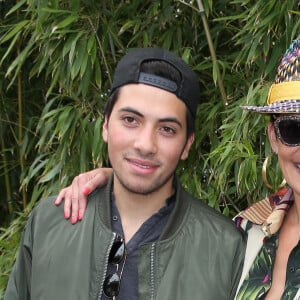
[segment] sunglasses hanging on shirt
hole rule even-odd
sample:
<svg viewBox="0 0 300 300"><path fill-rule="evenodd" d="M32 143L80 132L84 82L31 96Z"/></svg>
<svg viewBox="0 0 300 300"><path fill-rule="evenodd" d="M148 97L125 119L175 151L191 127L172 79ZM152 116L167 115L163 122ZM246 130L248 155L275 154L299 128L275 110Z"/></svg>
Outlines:
<svg viewBox="0 0 300 300"><path fill-rule="evenodd" d="M126 251L124 239L119 235L117 235L115 239L111 249L109 255L108 263L115 265L116 265L116 272L107 276L106 277L103 286L103 291L105 295L107 298L115 300L119 293L121 281L126 259ZM123 259L123 263L121 268L120 269L119 265L122 261Z"/></svg>

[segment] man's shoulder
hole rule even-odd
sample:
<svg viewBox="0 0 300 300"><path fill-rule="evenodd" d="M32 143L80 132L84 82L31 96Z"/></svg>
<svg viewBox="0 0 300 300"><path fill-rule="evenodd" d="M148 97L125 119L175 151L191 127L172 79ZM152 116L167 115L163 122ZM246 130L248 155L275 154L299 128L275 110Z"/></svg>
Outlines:
<svg viewBox="0 0 300 300"><path fill-rule="evenodd" d="M34 210L47 209L55 207L63 207L63 204L57 206L54 204L55 200L57 197L56 195L52 195L41 199L39 201L34 208Z"/></svg>
<svg viewBox="0 0 300 300"><path fill-rule="evenodd" d="M190 193L186 192L185 193L185 200L183 201L189 201L190 204L192 208L192 212L196 215L207 215L225 220L227 221L227 217L226 217L219 212L214 208L210 206L202 200L191 195Z"/></svg>
<svg viewBox="0 0 300 300"><path fill-rule="evenodd" d="M64 218L64 203L57 206L54 203L57 196L50 196L45 198L40 199L33 209L29 217L34 223L38 222L42 224L47 224L45 223L51 224L55 223L57 225L60 223L66 222L71 223ZM106 194L106 186L96 189L89 195L86 209L85 216L96 213L97 209L96 208L96 203L103 200Z"/></svg>
<svg viewBox="0 0 300 300"><path fill-rule="evenodd" d="M190 203L191 207L190 212L192 218L197 221L206 226L211 227L215 229L222 229L223 232L227 230L232 232L236 232L240 233L240 230L237 229L233 221L228 217L227 217L220 212L215 209L216 208L211 207L200 199L193 196L187 193L188 196L186 200Z"/></svg>
<svg viewBox="0 0 300 300"><path fill-rule="evenodd" d="M58 218L56 219L62 218L60 219L65 220L64 217L64 207L63 203L57 207L54 203L56 196L51 196L44 198L40 199L38 203L36 204L31 213L29 218L30 218L35 222L42 222L40 221L46 222L49 220Z"/></svg>

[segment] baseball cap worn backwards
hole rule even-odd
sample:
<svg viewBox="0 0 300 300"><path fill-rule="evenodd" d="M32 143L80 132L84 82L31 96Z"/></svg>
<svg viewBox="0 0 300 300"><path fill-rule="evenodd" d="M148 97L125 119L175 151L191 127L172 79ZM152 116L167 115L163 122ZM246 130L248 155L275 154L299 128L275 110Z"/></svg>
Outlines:
<svg viewBox="0 0 300 300"><path fill-rule="evenodd" d="M124 85L132 83L142 83L163 89L174 94L186 104L193 117L195 117L200 95L200 89L197 76L193 71L182 59L166 50L158 48L152 48L140 48L129 51L119 62L116 68L110 94L111 94L118 88ZM140 71L142 63L146 61L163 61L173 66L179 72L181 79L179 84L173 81L163 77L143 72Z"/></svg>

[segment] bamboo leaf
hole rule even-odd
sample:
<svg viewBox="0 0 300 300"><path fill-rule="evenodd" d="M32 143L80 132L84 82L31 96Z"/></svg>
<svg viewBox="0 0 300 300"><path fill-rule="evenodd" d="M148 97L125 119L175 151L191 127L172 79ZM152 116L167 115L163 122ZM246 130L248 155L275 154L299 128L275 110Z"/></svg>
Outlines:
<svg viewBox="0 0 300 300"><path fill-rule="evenodd" d="M102 83L101 68L98 61L96 59L94 67L94 79L96 84L98 88L100 88Z"/></svg>
<svg viewBox="0 0 300 300"><path fill-rule="evenodd" d="M3 43L4 43L14 37L16 37L14 36L25 29L23 28L27 26L26 25L30 23L30 20L24 20L22 21L21 21L12 27L12 29L10 30L4 35L0 38L0 42Z"/></svg>
<svg viewBox="0 0 300 300"><path fill-rule="evenodd" d="M217 82L217 62L213 62L213 80L216 86Z"/></svg>
<svg viewBox="0 0 300 300"><path fill-rule="evenodd" d="M15 12L25 3L26 3L26 0L22 0L18 1L16 5L15 5L6 13L6 17L10 16L11 14Z"/></svg>
<svg viewBox="0 0 300 300"><path fill-rule="evenodd" d="M118 34L120 35L122 34L128 29L134 26L135 22L135 21L130 20L126 22L120 29Z"/></svg>
<svg viewBox="0 0 300 300"><path fill-rule="evenodd" d="M87 43L87 53L90 54L93 47L94 48L96 44L95 36L94 35L90 35L90 36Z"/></svg>
<svg viewBox="0 0 300 300"><path fill-rule="evenodd" d="M55 85L57 84L59 76L60 75L58 71L57 70L55 71L54 69L54 74L52 79L51 82L50 86L47 91L46 96L46 97L50 97L49 96L51 93Z"/></svg>
<svg viewBox="0 0 300 300"><path fill-rule="evenodd" d="M62 168L62 162L60 161L61 162L57 162L57 164L49 171L44 176L40 178L39 182L41 183L45 183L48 182L60 173L60 171Z"/></svg>
<svg viewBox="0 0 300 300"><path fill-rule="evenodd" d="M46 154L42 154L38 156L32 164L29 169L29 174L31 175L25 178L24 177L23 183L24 185L28 185L29 181L46 165L49 159L50 158L45 158L46 156Z"/></svg>
<svg viewBox="0 0 300 300"><path fill-rule="evenodd" d="M61 29L65 27L78 20L78 16L76 15L72 15L70 16L69 16L62 21L60 22L52 28L52 33L56 31L57 29Z"/></svg>
<svg viewBox="0 0 300 300"><path fill-rule="evenodd" d="M191 49L190 48L186 48L184 51L182 58L188 65L189 63L191 53Z"/></svg>
<svg viewBox="0 0 300 300"><path fill-rule="evenodd" d="M0 66L3 63L6 58L12 51L12 50L16 44L17 40L18 42L19 37L21 34L21 32L18 32L14 37L12 41L7 49L7 50L4 54L0 62Z"/></svg>
<svg viewBox="0 0 300 300"><path fill-rule="evenodd" d="M89 64L89 66L87 66L86 70L82 79L80 83L80 89L84 98L87 95L89 88L91 80L92 73L92 69Z"/></svg>
<svg viewBox="0 0 300 300"><path fill-rule="evenodd" d="M75 56L76 50L76 46L78 41L83 34L84 36L84 32L79 32L76 36L74 40L72 41L69 53L69 64L72 65L73 63L74 58Z"/></svg>
<svg viewBox="0 0 300 300"><path fill-rule="evenodd" d="M75 57L74 62L71 66L70 64L71 80L73 81L78 74L79 73L82 61L82 57L84 54L82 50L81 52L80 45L77 49Z"/></svg>
<svg viewBox="0 0 300 300"><path fill-rule="evenodd" d="M66 14L74 14L74 11L70 10L62 9L52 9L48 7L44 7L41 9L45 12L51 13L52 14L56 14L60 15L61 14L65 15ZM53 1L52 2L53 4Z"/></svg>

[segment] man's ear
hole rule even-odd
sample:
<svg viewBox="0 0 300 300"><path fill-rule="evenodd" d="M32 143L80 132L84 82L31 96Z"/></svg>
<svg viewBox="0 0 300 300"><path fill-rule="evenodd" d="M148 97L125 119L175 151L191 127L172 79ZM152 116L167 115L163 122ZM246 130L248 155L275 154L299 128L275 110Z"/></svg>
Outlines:
<svg viewBox="0 0 300 300"><path fill-rule="evenodd" d="M193 132L192 134L190 134L188 138L185 146L181 155L181 160L183 160L187 159L190 149L194 141L195 135Z"/></svg>
<svg viewBox="0 0 300 300"><path fill-rule="evenodd" d="M278 143L279 141L276 135L274 124L271 122L269 122L268 125L268 135L271 146L272 149L274 153L278 153Z"/></svg>
<svg viewBox="0 0 300 300"><path fill-rule="evenodd" d="M108 117L106 114L105 117L102 127L102 137L105 142L107 142L108 138Z"/></svg>

